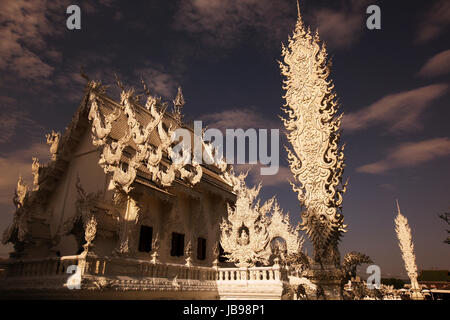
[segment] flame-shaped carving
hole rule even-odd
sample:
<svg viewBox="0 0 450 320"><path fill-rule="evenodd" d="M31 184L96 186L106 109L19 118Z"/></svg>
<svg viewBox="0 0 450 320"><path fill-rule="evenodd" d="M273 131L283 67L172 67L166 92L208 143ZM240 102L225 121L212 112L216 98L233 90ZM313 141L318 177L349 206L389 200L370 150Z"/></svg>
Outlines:
<svg viewBox="0 0 450 320"><path fill-rule="evenodd" d="M313 243L315 251L315 262L339 265L339 254L337 250L337 246L341 233L345 231L341 210L342 196L346 188L346 183L342 185L342 177L344 169L344 160L343 147L339 149L341 115L337 115L338 107L332 81L328 79L331 65L328 60L325 44L320 45L318 33L312 35L310 29L306 30L299 13L293 36L288 38L288 47L282 46L283 62L279 62L282 74L285 78L283 88L286 92L284 97L286 101L283 109L287 115L287 119L282 119L288 132L287 136L293 150L287 149L291 172L301 186L292 185L294 191L298 193L298 198L304 208L302 215L302 226Z"/></svg>
<svg viewBox="0 0 450 320"><path fill-rule="evenodd" d="M146 89L148 95L145 107L150 113L150 120L145 124L141 124L136 115L136 106L137 100L133 89L125 90L119 81L122 90L120 100L121 108L117 108L112 112L104 116L98 105L104 102L102 96L96 91L94 85L89 98L90 107L89 112L89 118L92 122L92 139L94 145L101 147L101 153L99 164L106 173L112 173L112 179L116 186L127 193L131 191L131 185L135 180L139 167L145 168L149 171L152 180L164 186L170 186L178 174L181 179L193 185L200 182L203 172L201 165L193 160L190 166L187 161L179 161L168 163L162 163L163 155L167 154L170 160L173 152L172 146L175 129L170 122L167 129L163 123L163 120L167 104L161 102L161 99L151 96ZM122 116L122 121L126 121L125 131L119 141L114 141L110 136L114 121L118 120ZM156 132L160 141L157 146L152 145L149 140L152 132ZM180 90L174 102L179 108L185 102ZM192 159L192 149L182 150L182 158ZM134 153L133 157L124 163L124 150ZM222 171L226 169L226 164L220 163L215 165Z"/></svg>
<svg viewBox="0 0 450 320"><path fill-rule="evenodd" d="M300 252L304 241L300 236L298 228L292 228L289 221L289 217L285 215L274 198L270 199L260 206L260 201L257 197L261 188L261 184L252 188L247 187L245 181L247 174L240 174L238 177L231 173L233 184L233 189L237 197L235 207L228 206L228 217L222 221L220 226L221 230L221 235L220 242L223 248L226 253L225 257L239 266L245 267L254 265L257 263L267 264L272 253L271 247L268 245L273 239L280 238L285 241L287 254Z"/></svg>
<svg viewBox="0 0 450 320"><path fill-rule="evenodd" d="M48 134L46 134L46 141L49 146L50 144L50 150L51 158L52 160L56 160L58 151L59 143L61 136L61 134L52 130L52 132Z"/></svg>
<svg viewBox="0 0 450 320"><path fill-rule="evenodd" d="M220 241L223 248L226 253L225 257L231 262L235 262L237 266L242 267L254 266L256 262L267 263L270 254L266 249L269 240L269 235L266 229L267 223L265 216L267 212L271 209L274 199L270 199L260 207L260 200L256 201L261 185L251 188L247 188L244 180L247 174L241 174L238 178L237 183L234 187L237 196L236 203L234 208L227 204L228 214L228 220L224 219L220 225L221 231L221 237Z"/></svg>
<svg viewBox="0 0 450 320"><path fill-rule="evenodd" d="M409 226L407 218L403 215L401 213L399 205L397 200L398 215L395 220L395 230L399 241L399 245L405 265L405 268L409 277L411 281L412 289L416 290L420 289L417 279L418 274L417 271L416 258L414 252L414 243L413 245L411 230Z"/></svg>

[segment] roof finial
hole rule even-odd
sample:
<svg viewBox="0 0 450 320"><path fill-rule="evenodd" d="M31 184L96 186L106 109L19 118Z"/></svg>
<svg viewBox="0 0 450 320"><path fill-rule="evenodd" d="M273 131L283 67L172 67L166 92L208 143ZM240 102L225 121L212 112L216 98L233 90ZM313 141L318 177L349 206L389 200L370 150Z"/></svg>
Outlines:
<svg viewBox="0 0 450 320"><path fill-rule="evenodd" d="M397 209L398 209L398 213L400 213L400 209L398 199L396 199Z"/></svg>
<svg viewBox="0 0 450 320"><path fill-rule="evenodd" d="M299 0L297 0L297 5L298 13L298 17L299 19L301 15L300 14Z"/></svg>

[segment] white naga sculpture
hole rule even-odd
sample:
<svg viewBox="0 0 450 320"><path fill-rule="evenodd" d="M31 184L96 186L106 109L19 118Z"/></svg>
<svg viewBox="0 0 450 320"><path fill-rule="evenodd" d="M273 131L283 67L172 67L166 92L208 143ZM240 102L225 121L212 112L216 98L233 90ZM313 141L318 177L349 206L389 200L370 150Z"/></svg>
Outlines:
<svg viewBox="0 0 450 320"><path fill-rule="evenodd" d="M50 145L50 150L51 158L52 160L56 160L58 151L58 147L61 136L61 134L52 130L53 131L49 134L46 134L46 136L47 144Z"/></svg>
<svg viewBox="0 0 450 320"><path fill-rule="evenodd" d="M176 142L172 139L176 124L181 126L181 110L184 104L184 100L180 87L174 102L174 110L175 124L170 123L167 128L163 121L167 104L161 102L161 98L152 97L144 83L144 88L147 95L145 109L149 111L147 118L151 119L146 123L141 123L143 118L136 115L136 108L139 108L137 99L134 95L134 89L125 90L119 80L118 85L122 89L120 107L108 112L109 108L99 108L103 101L102 89L99 83L91 82L91 92L89 98L89 119L92 123L92 143L101 148L101 158L98 163L106 173L111 173L114 184L120 190L129 193L132 189L131 185L135 181L138 170L149 173L153 181L165 187L170 186L177 176L184 181L194 185L201 181L202 173L202 168L200 164L194 161L189 163L182 160L192 156L192 151L184 147L180 152L180 161L163 162L165 154L170 160L172 153L172 144ZM111 131L115 121L126 122L126 128L118 140L111 139ZM222 161L215 164L221 173L225 172L227 167ZM149 140L154 132L160 141L156 145ZM134 155L130 158L125 157L124 150L128 149ZM209 150L211 146L203 142L204 148Z"/></svg>
<svg viewBox="0 0 450 320"><path fill-rule="evenodd" d="M234 191L237 197L234 208L228 205L228 217L222 221L220 226L221 230L220 244L226 253L225 256L230 262L235 262L238 267L249 267L259 263L264 265L269 263L269 259L272 254L270 244L271 240L278 238L283 239L286 243L286 249L288 253L300 252L303 244L303 239L298 235L299 228L294 229L290 224L288 215L283 213L275 199L273 198L260 205L260 201L257 197L261 188L261 184L252 188L247 188L245 181L246 174L242 174L237 177L232 177ZM269 214L273 208L273 214Z"/></svg>
<svg viewBox="0 0 450 320"><path fill-rule="evenodd" d="M283 62L279 62L282 74L285 78L283 88L286 92L284 97L286 101L283 110L287 115L287 119L282 119L288 132L287 136L293 150L287 148L290 169L300 186L292 185L294 191L298 193L298 198L304 209L302 213L302 226L313 243L314 249L314 261L321 265L332 265L337 266L341 263L338 248L339 240L346 227L343 223L343 216L341 212L342 195L345 191L347 183L342 184L342 178L344 167L344 160L343 147L339 149L341 115L337 115L338 108L332 82L328 77L330 73L330 62L327 58L325 44L320 45L320 41L317 31L314 35L304 27L299 10L298 18L293 36L288 38L288 47L282 46Z"/></svg>
<svg viewBox="0 0 450 320"><path fill-rule="evenodd" d="M416 260L414 252L414 245L412 241L411 229L410 229L407 218L401 214L399 205L397 200L398 215L395 220L395 230L399 241L399 245L405 265L406 270L411 282L412 289L416 291L420 289L417 279L418 274L417 271Z"/></svg>

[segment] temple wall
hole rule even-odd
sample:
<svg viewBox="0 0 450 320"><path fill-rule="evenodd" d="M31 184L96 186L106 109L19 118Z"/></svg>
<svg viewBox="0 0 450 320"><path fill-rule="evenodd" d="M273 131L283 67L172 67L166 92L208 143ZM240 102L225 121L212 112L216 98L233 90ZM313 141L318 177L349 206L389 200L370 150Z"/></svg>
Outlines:
<svg viewBox="0 0 450 320"><path fill-rule="evenodd" d="M213 247L218 239L219 227L222 217L226 216L226 203L224 199L211 193L205 192L201 194L198 198L189 196L181 191L176 191L173 201L166 201L151 195L145 195L141 197L142 209L140 215L142 215L137 230L140 230L140 225L145 225L153 228L153 238L158 233L160 241L159 258L161 262L176 263L184 264L186 261L186 256L171 256L171 250L172 232L180 233L185 235L184 242L184 249L190 240L192 244L192 263L201 266L211 266L214 259L213 254ZM197 241L198 237L206 238L206 256L205 260L201 260L197 259ZM137 256L141 258L149 257L149 254L137 252ZM136 243L138 242L139 236L137 231L136 238Z"/></svg>
<svg viewBox="0 0 450 320"><path fill-rule="evenodd" d="M73 156L63 176L60 180L58 185L51 196L49 202L47 209L51 213L50 224L51 235L53 236L58 233L62 233L65 222L76 214L76 208L75 204L78 196L76 185L78 176L85 193L104 191L107 182L105 174L98 164L99 153L92 144L90 130L87 129ZM78 249L78 246L73 235L61 235L61 240L58 249L62 255L74 255Z"/></svg>
<svg viewBox="0 0 450 320"><path fill-rule="evenodd" d="M200 266L211 266L214 259L213 254L213 248L219 236L219 224L227 214L225 195L204 181L193 187L181 186L174 182L169 191L172 195L165 198L160 196L159 192L146 187L140 185L136 200L140 208L138 221L131 228L131 247L130 256L145 260L151 260L150 253L138 251L141 224L154 228L152 232L153 240L157 233L160 241L159 258L161 262L182 264L186 263L186 256L171 256L172 236L173 232L184 234L184 250L190 240L192 244L192 264ZM99 200L112 204L113 190L110 184L110 179L98 164L99 153L92 143L91 133L89 128L83 136L73 155L71 160L50 197L44 214L49 225L50 238L54 238L58 233L61 237L54 249L62 256L77 255L80 247L75 236L64 232L64 224L77 214L76 203L78 196L76 185L78 176L82 187L87 194L92 193L103 192ZM97 234L93 243L95 255L104 256L111 256L120 244L120 231L104 224L103 217L99 217ZM27 257L53 256L55 253L50 252L48 245L38 244L27 248ZM204 260L198 260L197 255L198 237L206 239L206 256ZM116 208L118 213L124 218L126 213L126 205ZM109 216L110 222L117 218ZM35 233L32 238L37 238Z"/></svg>

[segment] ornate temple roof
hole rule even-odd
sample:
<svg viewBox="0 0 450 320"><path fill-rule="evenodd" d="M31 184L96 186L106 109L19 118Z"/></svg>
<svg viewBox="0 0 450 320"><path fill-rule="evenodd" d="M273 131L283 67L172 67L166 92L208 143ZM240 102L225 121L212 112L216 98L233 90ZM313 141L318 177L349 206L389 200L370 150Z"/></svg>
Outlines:
<svg viewBox="0 0 450 320"><path fill-rule="evenodd" d="M92 94L94 94L100 117L102 122L109 117L116 117L113 113L122 112L111 124L110 132L105 143L106 147L110 148L111 144L119 142L134 126L138 126L139 135L145 135L145 130L149 127L148 138L129 138L123 149L119 162L130 164L139 149L146 148L153 150L153 155L157 153L158 149L162 144L166 144L166 148L162 148L162 155L158 166L165 168L169 168L173 165L169 155L171 147L167 145L171 132L178 128L183 128L189 131L191 135L191 146L194 146L194 132L192 128L181 121L181 116L176 113L167 111L167 104L156 98L149 95L145 106L131 96L120 102L115 101L95 86L90 92L91 100L87 100L88 108L92 108ZM222 189L227 192L233 192L227 172L230 168L224 162L219 165L211 165L204 163L199 164L201 173L196 172L195 163L189 164L175 174L173 179L162 181L154 171L154 167L148 165L148 161L145 159L136 166L137 171L135 181L144 185L159 187L169 187L173 182L186 186L192 187L200 181L194 181L181 178L182 170L193 170L194 175L201 176L201 181L208 183ZM136 122L134 123L125 109L124 105L128 103ZM156 124L158 115L162 115L160 124ZM202 151L208 147L203 141ZM178 97L174 101L185 100ZM122 91L122 96L129 94ZM96 139L93 132L94 144Z"/></svg>

